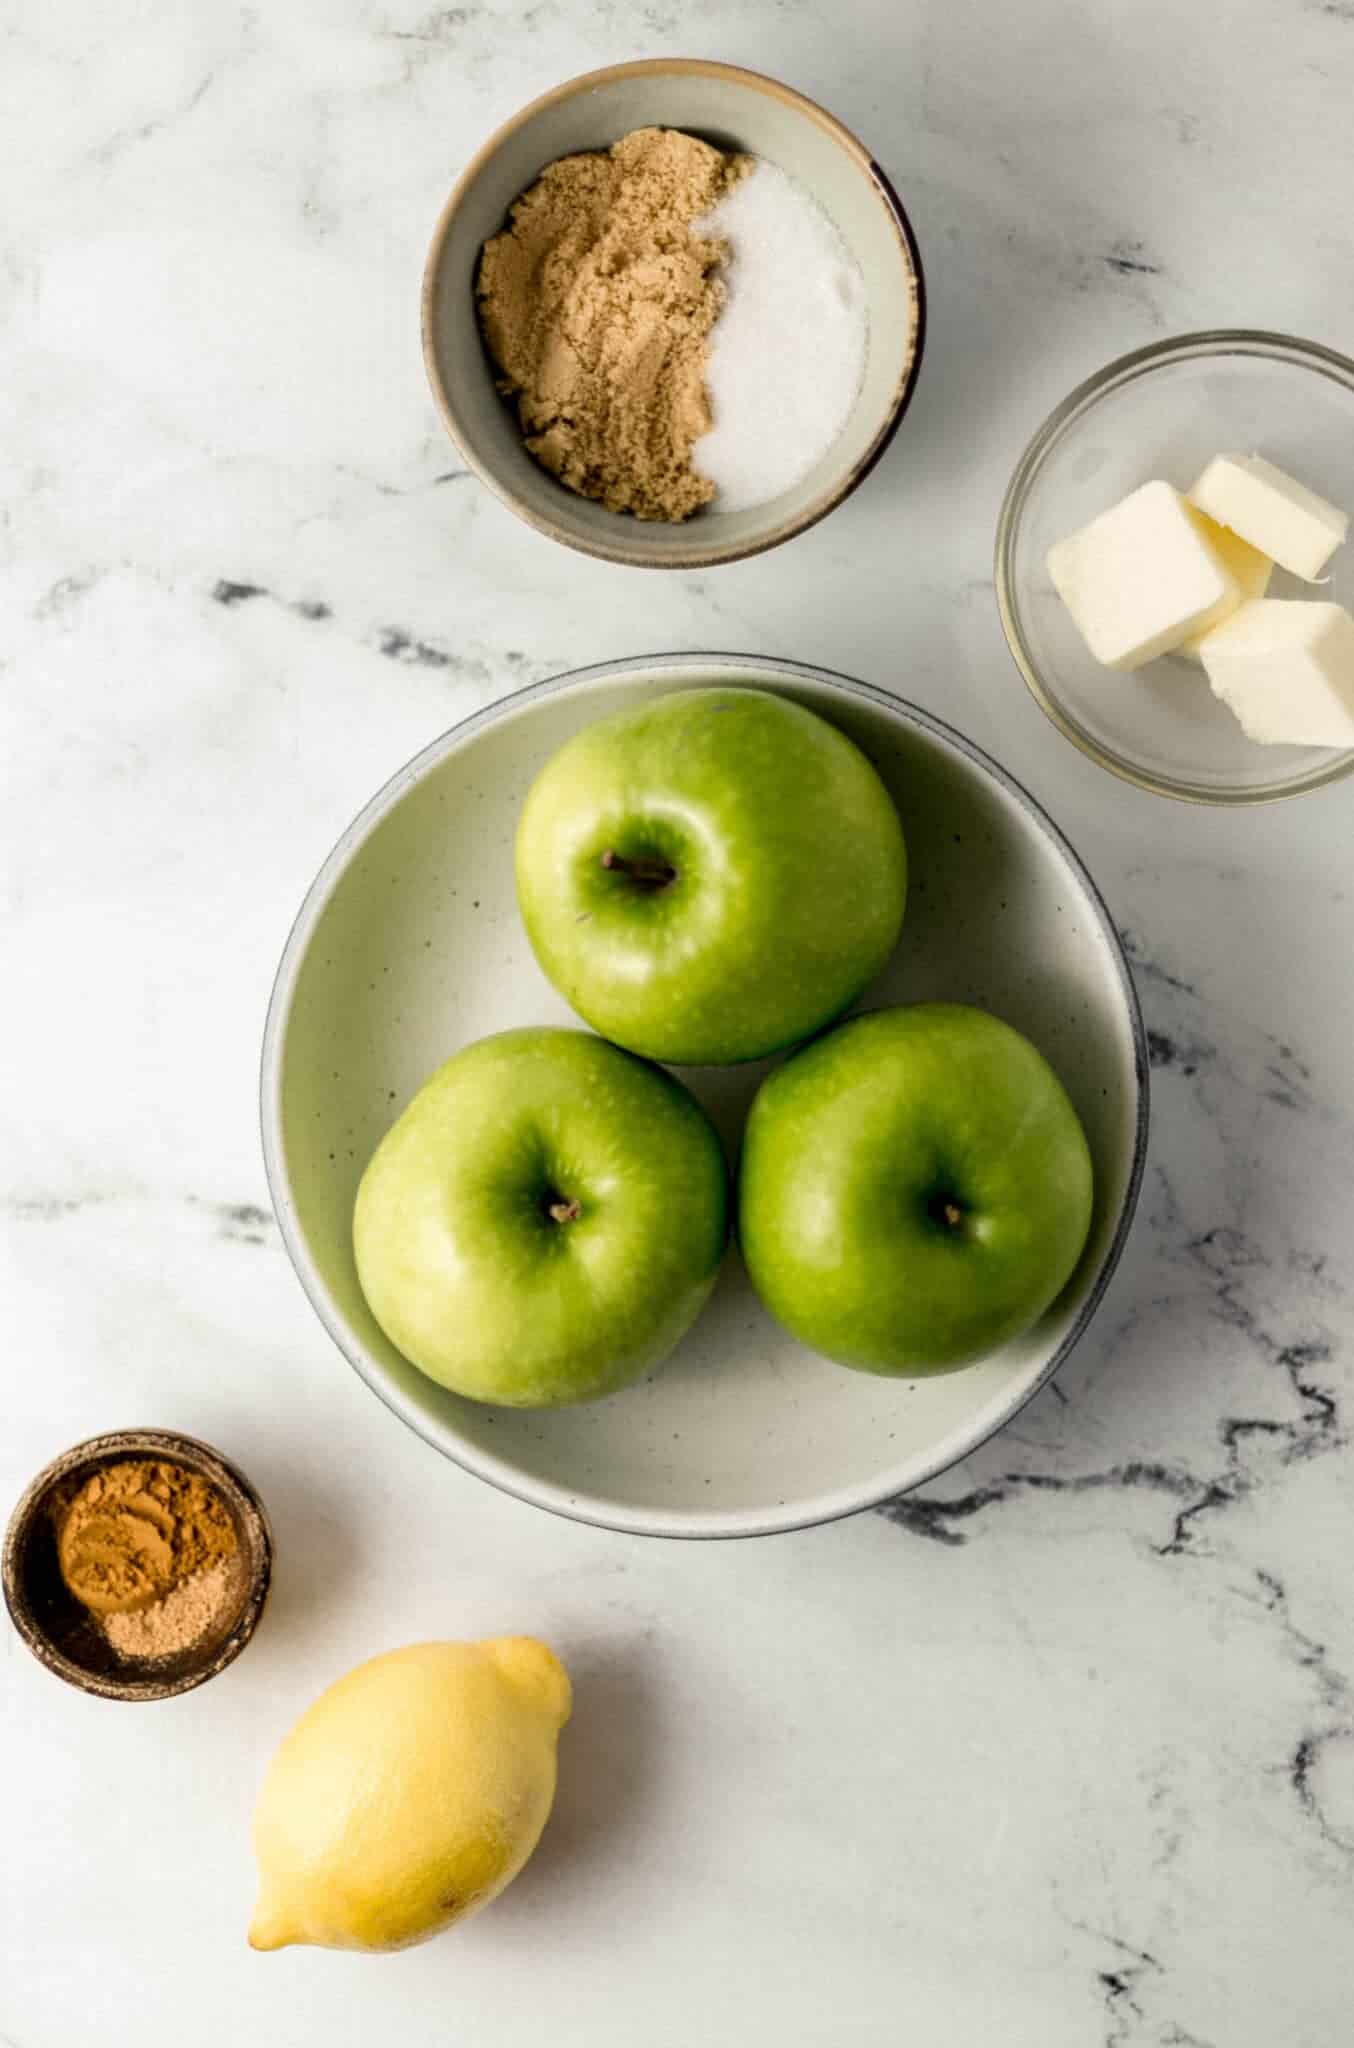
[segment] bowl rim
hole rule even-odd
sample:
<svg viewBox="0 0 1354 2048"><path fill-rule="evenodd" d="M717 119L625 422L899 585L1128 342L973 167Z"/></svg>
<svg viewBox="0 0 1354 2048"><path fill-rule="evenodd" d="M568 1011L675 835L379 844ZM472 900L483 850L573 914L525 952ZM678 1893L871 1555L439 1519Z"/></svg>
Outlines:
<svg viewBox="0 0 1354 2048"><path fill-rule="evenodd" d="M105 1431L71 1445L47 1463L24 1488L9 1517L0 1554L0 1577L5 1603L17 1633L38 1662L73 1688L100 1698L129 1703L165 1700L194 1690L233 1664L253 1637L270 1590L273 1562L273 1536L264 1503L247 1475L211 1445L188 1433L153 1426ZM239 1614L228 1635L196 1667L161 1680L149 1675L120 1679L113 1674L94 1672L65 1655L35 1618L20 1585L21 1558L33 1526L52 1487L85 1466L112 1459L146 1456L183 1463L207 1477L246 1525L254 1554L253 1572Z"/></svg>
<svg viewBox="0 0 1354 2048"><path fill-rule="evenodd" d="M1146 1031L1128 957L1102 894L1065 835L1031 794L984 750L942 720L881 688L819 666L781 658L714 651L685 651L622 658L582 667L524 687L468 715L428 744L392 775L341 833L302 900L283 949L268 1006L260 1066L260 1119L265 1174L284 1246L310 1304L340 1353L388 1409L437 1451L467 1472L519 1500L581 1523L629 1534L693 1540L771 1535L806 1528L872 1509L937 1478L1006 1426L1056 1373L1089 1326L1115 1272L1131 1228L1146 1164L1150 1087ZM432 1424L388 1384L385 1373L348 1327L306 1246L291 1195L282 1134L281 1087L285 1038L299 973L318 920L358 850L413 786L489 727L551 697L607 681L662 681L696 675L714 665L744 671L751 687L809 682L884 712L957 753L1006 792L1050 841L1084 891L1115 967L1133 1046L1135 1122L1128 1176L1111 1237L1073 1323L1030 1381L1018 1383L993 1419L963 1445L924 1462L775 1509L687 1511L638 1509L604 1495L572 1493L553 1482L535 1480L513 1463Z"/></svg>
<svg viewBox="0 0 1354 2048"><path fill-rule="evenodd" d="M1253 355L1314 371L1354 393L1354 360L1325 345L1270 329L1220 328L1193 331L1146 345L1115 358L1078 384L1048 415L1023 450L1007 486L998 517L994 554L994 581L999 614L1008 649L1031 694L1050 721L1089 759L1127 783L1151 794L1208 807L1246 807L1298 797L1341 780L1354 769L1354 750L1335 753L1329 761L1282 784L1226 789L1152 773L1089 734L1052 689L1032 655L1024 629L1015 566L1015 546L1027 501L1044 463L1065 432L1104 397L1156 369L1175 362L1212 355Z"/></svg>
<svg viewBox="0 0 1354 2048"><path fill-rule="evenodd" d="M704 58L650 58L611 65L580 74L540 94L498 126L468 161L440 209L424 266L420 302L422 353L429 386L445 429L472 472L514 514L548 538L593 558L645 569L696 571L750 558L806 532L840 505L869 475L889 447L910 404L920 372L927 331L927 296L919 244L898 190L859 138L819 103L766 73ZM436 284L452 225L482 169L504 142L545 108L628 76L713 76L765 93L794 107L837 142L875 188L891 220L910 279L914 310L911 351L886 413L869 446L847 473L797 514L749 541L702 548L698 532L694 543L658 558L644 551L640 523L616 514L617 540L595 541L570 531L523 496L471 452L454 396L443 376L437 349Z"/></svg>

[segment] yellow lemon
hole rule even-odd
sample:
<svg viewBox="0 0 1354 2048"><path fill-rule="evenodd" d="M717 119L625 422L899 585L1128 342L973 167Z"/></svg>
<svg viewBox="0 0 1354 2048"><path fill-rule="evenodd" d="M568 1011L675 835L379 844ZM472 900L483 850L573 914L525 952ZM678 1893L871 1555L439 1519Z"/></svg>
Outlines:
<svg viewBox="0 0 1354 2048"><path fill-rule="evenodd" d="M475 1643L435 1642L395 1650L356 1667L322 1694L291 1729L271 1762L258 1802L253 1830L261 1885L248 1940L255 1949L271 1950L295 1944L362 1950L394 1950L428 1938L493 1899L525 1866L548 1818L555 1792L557 1735L570 1714L571 1686L562 1665L545 1645L528 1637L507 1637Z"/></svg>

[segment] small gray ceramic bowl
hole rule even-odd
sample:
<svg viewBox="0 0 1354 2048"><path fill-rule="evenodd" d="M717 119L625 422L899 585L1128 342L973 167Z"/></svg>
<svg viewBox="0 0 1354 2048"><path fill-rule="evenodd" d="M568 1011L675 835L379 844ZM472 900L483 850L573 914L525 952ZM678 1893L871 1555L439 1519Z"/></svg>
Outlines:
<svg viewBox="0 0 1354 2048"><path fill-rule="evenodd" d="M261 1114L268 1177L285 1244L312 1303L346 1358L391 1409L447 1457L520 1498L576 1518L638 1533L694 1537L757 1535L826 1520L878 1503L933 1477L997 1431L1051 1375L1093 1316L1128 1232L1143 1165L1147 1116L1146 1048L1136 999L1116 931L1088 875L1046 815L990 758L946 726L883 692L825 671L759 657L683 654L613 663L537 685L474 716L432 744L378 794L344 834L306 898L283 954L265 1031ZM833 721L867 750L896 798L908 836L909 904L900 949L866 1004L946 998L988 1006L1031 1037L1063 1077L1087 1129L1097 1175L1097 1203L1087 1252L1062 1298L1029 1336L969 1370L931 1380L891 1380L845 1370L803 1349L766 1316L733 1250L711 1304L676 1353L651 1379L599 1403L553 1412L478 1407L437 1386L394 1351L365 1306L353 1262L350 1219L358 1180L374 1146L427 1075L462 1044L522 1023L578 1023L539 971L516 911L512 846L521 800L538 769L580 727L647 697L712 683L773 689ZM714 1117L732 1157L764 1063L683 1074Z"/></svg>
<svg viewBox="0 0 1354 2048"><path fill-rule="evenodd" d="M473 471L521 517L555 540L595 556L637 567L693 569L734 561L773 547L811 526L847 497L882 454L902 418L919 370L924 336L924 295L919 252L901 202L867 149L827 112L789 87L752 71L701 60L657 59L619 65L577 77L534 101L497 131L470 162L443 209L427 260L422 299L423 346L428 375L446 425ZM567 490L527 455L513 413L499 395L478 328L474 287L480 249L505 224L511 203L559 156L605 147L645 125L682 129L720 146L762 156L796 178L828 212L855 257L864 279L870 327L867 365L860 393L840 437L798 486L763 505L726 514L709 507L682 524L651 523L614 513Z"/></svg>

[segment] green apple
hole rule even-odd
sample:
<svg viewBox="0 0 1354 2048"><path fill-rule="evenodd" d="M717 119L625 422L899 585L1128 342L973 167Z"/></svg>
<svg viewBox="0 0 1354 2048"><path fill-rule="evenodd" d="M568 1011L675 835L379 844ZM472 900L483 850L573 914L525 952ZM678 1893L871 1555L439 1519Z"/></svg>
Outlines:
<svg viewBox="0 0 1354 2048"><path fill-rule="evenodd" d="M1082 1126L1060 1082L1034 1045L1005 1023L974 1007L928 1003L856 1017L793 1056L762 1085L749 1116L739 1177L741 1246L755 1287L772 1314L800 1341L843 1365L882 1374L921 1375L967 1365L1027 1331L1062 1291L1083 1252L1092 1213L1092 1165Z"/></svg>
<svg viewBox="0 0 1354 2048"><path fill-rule="evenodd" d="M719 1140L698 1103L675 1078L590 1035L574 1030L521 1028L475 1042L449 1059L420 1090L378 1147L363 1176L355 1204L353 1238L359 1280L377 1322L401 1352L432 1379L471 1399L511 1407L555 1406L604 1396L641 1375L670 1352L697 1316L713 1285L727 1238L727 1173Z"/></svg>
<svg viewBox="0 0 1354 2048"><path fill-rule="evenodd" d="M601 1034L646 1057L681 1064L721 1064L750 1060L798 1042L844 1011L880 971L898 938L906 896L906 856L902 829L890 796L866 756L833 726L788 699L752 689L706 688L661 696L583 729L548 762L525 798L516 843L517 892L525 927L543 970L576 1011Z"/></svg>

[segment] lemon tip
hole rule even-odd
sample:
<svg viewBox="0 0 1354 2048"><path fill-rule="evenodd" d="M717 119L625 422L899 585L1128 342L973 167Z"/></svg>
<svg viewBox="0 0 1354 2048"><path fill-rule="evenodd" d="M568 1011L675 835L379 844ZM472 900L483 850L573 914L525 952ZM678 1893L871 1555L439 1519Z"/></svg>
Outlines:
<svg viewBox="0 0 1354 2048"><path fill-rule="evenodd" d="M259 1952L272 1952L294 1944L297 1938L290 1926L277 1914L260 1907L256 1911L247 1931L247 1938L250 1948Z"/></svg>
<svg viewBox="0 0 1354 2048"><path fill-rule="evenodd" d="M486 1645L504 1675L515 1681L536 1698L543 1711L549 1713L559 1728L568 1722L572 1707L572 1685L564 1665L548 1645L531 1636L511 1636L493 1639Z"/></svg>

